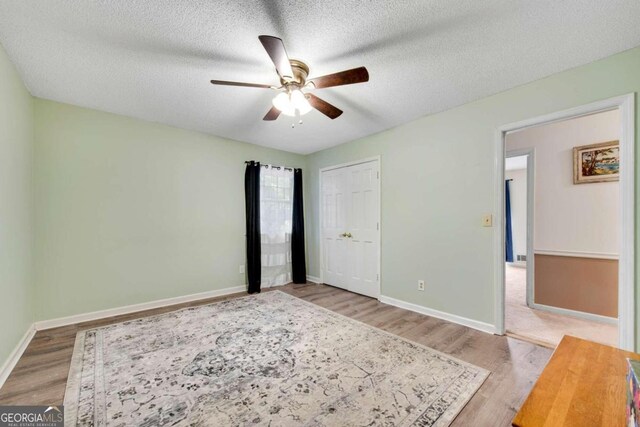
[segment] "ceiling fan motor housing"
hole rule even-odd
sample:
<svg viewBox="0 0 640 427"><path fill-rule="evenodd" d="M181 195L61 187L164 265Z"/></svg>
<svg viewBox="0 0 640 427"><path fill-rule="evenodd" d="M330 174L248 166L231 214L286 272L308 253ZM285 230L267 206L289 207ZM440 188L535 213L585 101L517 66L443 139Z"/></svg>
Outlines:
<svg viewBox="0 0 640 427"><path fill-rule="evenodd" d="M294 76L293 80L287 81L281 78L281 84L284 86L293 85L297 86L301 89L306 83L306 79L309 73L309 68L304 62L294 59L290 59L291 66Z"/></svg>

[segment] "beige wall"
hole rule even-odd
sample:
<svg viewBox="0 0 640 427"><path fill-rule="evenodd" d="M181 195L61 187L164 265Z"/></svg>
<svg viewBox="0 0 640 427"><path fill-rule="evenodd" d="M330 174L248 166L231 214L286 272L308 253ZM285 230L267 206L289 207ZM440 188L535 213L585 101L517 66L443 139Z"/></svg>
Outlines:
<svg viewBox="0 0 640 427"><path fill-rule="evenodd" d="M586 252L592 254L618 255L620 242L619 229L619 211L620 207L619 182L611 182L573 185L573 147L619 139L621 126L619 110L602 113L542 126L530 128L506 135L507 150L535 148L534 251Z"/></svg>
<svg viewBox="0 0 640 427"><path fill-rule="evenodd" d="M618 318L618 260L612 260L579 257L554 256L535 254L535 289L534 298L536 303L609 317Z"/></svg>

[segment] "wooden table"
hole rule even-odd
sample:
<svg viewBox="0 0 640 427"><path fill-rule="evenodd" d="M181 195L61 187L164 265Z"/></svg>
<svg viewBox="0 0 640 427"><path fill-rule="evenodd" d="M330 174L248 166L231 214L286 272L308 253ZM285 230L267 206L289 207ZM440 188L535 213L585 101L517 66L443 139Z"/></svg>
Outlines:
<svg viewBox="0 0 640 427"><path fill-rule="evenodd" d="M548 426L578 426L583 427L592 426L623 427L627 424L625 420L627 357L640 360L640 354L625 351L566 335L556 349L523 405L512 422L513 426L521 427Z"/></svg>

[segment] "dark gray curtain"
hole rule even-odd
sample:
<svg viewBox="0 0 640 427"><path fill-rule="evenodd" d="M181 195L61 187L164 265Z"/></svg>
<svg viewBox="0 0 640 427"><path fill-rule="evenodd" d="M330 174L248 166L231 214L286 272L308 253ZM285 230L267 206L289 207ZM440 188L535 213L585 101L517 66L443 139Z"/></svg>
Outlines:
<svg viewBox="0 0 640 427"><path fill-rule="evenodd" d="M248 293L259 293L261 280L261 247L260 214L260 163L251 161L247 163L245 173L245 193L246 215L246 240L247 262Z"/></svg>
<svg viewBox="0 0 640 427"><path fill-rule="evenodd" d="M304 227L303 198L302 169L294 169L293 198L292 231L291 241L292 269L292 278L294 283L306 283L306 265Z"/></svg>

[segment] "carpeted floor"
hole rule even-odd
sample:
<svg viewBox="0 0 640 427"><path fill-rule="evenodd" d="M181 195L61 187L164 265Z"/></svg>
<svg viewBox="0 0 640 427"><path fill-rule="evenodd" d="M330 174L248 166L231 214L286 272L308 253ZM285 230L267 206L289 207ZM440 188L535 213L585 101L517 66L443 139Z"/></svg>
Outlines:
<svg viewBox="0 0 640 427"><path fill-rule="evenodd" d="M617 342L617 326L613 325L590 321L529 308L526 304L526 269L506 265L505 322L507 333L545 345L555 347L560 341L563 335L570 335L609 345L616 346Z"/></svg>
<svg viewBox="0 0 640 427"><path fill-rule="evenodd" d="M275 291L186 309L78 332L65 397L65 425L128 426L184 425L213 426L228 425L313 426L382 425L447 427L487 378L488 371L445 354L335 313L279 291Z"/></svg>

